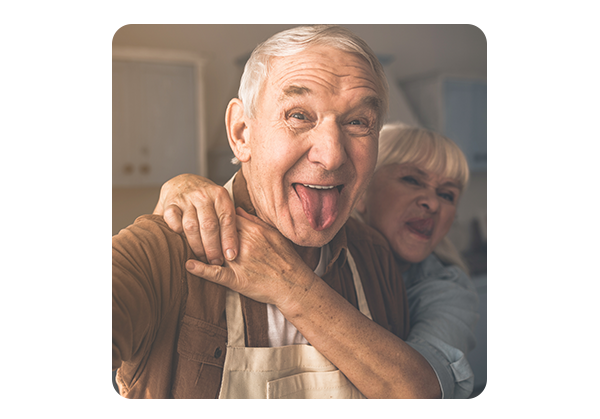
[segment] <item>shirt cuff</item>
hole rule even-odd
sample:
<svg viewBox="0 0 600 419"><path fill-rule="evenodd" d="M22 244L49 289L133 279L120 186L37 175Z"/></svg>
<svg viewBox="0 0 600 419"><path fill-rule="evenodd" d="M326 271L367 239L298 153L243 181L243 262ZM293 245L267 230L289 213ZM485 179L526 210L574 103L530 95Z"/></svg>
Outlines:
<svg viewBox="0 0 600 419"><path fill-rule="evenodd" d="M437 376L443 398L467 398L472 394L474 383L474 375L466 357L460 350L448 345L442 341L431 336L427 338L436 340L436 347L418 336L413 336L405 342L421 354L429 363Z"/></svg>

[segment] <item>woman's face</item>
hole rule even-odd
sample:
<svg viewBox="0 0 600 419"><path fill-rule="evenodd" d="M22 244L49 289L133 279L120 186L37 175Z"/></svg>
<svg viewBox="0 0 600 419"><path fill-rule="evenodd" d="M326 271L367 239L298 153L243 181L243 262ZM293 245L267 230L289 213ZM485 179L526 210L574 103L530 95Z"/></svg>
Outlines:
<svg viewBox="0 0 600 419"><path fill-rule="evenodd" d="M452 179L442 177L417 165L408 164L393 164L385 166L376 171L363 200L357 208L362 214L366 222L384 235L399 258L408 263L418 263L425 259L448 232L453 221L460 192L458 184Z"/></svg>

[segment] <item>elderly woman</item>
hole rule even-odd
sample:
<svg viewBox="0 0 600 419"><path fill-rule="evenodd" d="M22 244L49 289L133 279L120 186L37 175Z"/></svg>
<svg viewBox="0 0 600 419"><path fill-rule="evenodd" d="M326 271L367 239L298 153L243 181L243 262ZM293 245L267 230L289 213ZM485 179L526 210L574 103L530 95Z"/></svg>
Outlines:
<svg viewBox="0 0 600 419"><path fill-rule="evenodd" d="M388 124L380 131L379 158L369 188L356 207L354 215L377 230L388 240L403 274L408 296L411 330L406 342L427 360L435 372L444 398L467 398L473 390L474 377L465 355L475 347L474 329L477 319L478 296L457 251L446 237L455 216L458 200L468 181L469 173L466 159L456 144L444 137L431 131L399 124ZM161 196L154 213L162 215L174 231L185 231L191 246L199 257L206 255L207 260L222 264L220 253L222 241L223 253L234 259L226 251L236 249L235 212L222 188L199 176L181 175L167 182L161 190ZM222 229L215 228L217 216ZM208 225L213 225L213 229L203 230Z"/></svg>
<svg viewBox="0 0 600 419"><path fill-rule="evenodd" d="M414 128L399 123L385 125L380 132L379 157L370 186L356 208L355 216L381 232L386 238L395 252L403 271L408 270L412 265L424 261L433 251L444 260L457 265L467 271L458 253L446 237L455 216L458 200L468 181L469 172L466 160L462 152L454 142L434 132L419 128Z"/></svg>

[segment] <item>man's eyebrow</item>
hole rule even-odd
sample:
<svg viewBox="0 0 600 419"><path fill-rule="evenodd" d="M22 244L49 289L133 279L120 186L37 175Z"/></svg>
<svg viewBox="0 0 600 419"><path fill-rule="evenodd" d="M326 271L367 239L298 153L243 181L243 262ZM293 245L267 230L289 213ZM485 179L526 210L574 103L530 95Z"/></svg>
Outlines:
<svg viewBox="0 0 600 419"><path fill-rule="evenodd" d="M375 96L367 96L367 97L362 98L361 103L376 112L377 115L379 116L383 114L383 102L379 97Z"/></svg>
<svg viewBox="0 0 600 419"><path fill-rule="evenodd" d="M312 90L308 87L296 85L290 85L283 89L282 93L279 98L279 102L283 101L290 98L308 95L312 93ZM371 109L380 117L383 113L383 101L377 96L367 96L362 98L360 102L362 106L363 105Z"/></svg>
<svg viewBox="0 0 600 419"><path fill-rule="evenodd" d="M286 99L294 97L299 96L307 95L311 93L311 90L309 88L302 86L294 85L290 85L284 89L278 101L282 101Z"/></svg>

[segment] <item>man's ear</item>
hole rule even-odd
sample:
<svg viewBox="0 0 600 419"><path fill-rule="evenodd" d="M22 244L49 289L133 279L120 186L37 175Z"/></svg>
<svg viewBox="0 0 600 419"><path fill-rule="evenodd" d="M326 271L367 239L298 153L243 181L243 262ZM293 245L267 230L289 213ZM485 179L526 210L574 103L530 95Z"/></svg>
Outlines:
<svg viewBox="0 0 600 419"><path fill-rule="evenodd" d="M240 99L235 98L230 101L226 110L225 121L228 138L231 149L240 162L247 162L250 158L250 149L248 140L249 136L249 128L246 122L246 117L244 111L244 106Z"/></svg>

